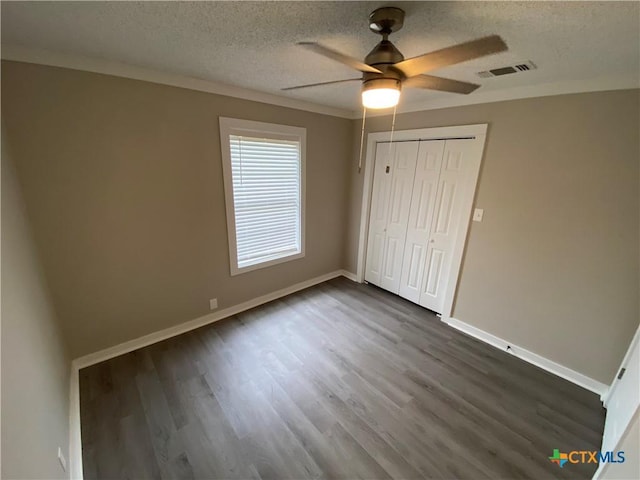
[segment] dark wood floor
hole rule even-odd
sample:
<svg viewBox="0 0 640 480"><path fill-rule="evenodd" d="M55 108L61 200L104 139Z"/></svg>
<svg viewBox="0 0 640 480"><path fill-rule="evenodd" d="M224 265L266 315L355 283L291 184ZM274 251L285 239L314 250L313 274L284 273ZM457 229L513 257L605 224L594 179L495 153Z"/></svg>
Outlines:
<svg viewBox="0 0 640 480"><path fill-rule="evenodd" d="M591 478L596 465L566 464L562 469L548 460L553 450L599 450L605 413L596 395L448 327L428 311L381 290L339 278L209 326L82 370L80 376L84 478L268 479L347 478L379 479L394 478Z"/></svg>

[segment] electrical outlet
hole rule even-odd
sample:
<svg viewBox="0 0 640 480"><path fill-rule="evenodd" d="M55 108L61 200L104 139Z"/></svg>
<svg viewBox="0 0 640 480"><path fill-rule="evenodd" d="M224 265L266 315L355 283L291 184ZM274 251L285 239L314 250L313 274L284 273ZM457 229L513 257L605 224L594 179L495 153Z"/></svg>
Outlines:
<svg viewBox="0 0 640 480"><path fill-rule="evenodd" d="M66 464L66 460L62 452L61 447L58 447L58 459L60 463L63 470L64 471L66 472L67 467Z"/></svg>
<svg viewBox="0 0 640 480"><path fill-rule="evenodd" d="M478 222L482 222L483 216L483 209L476 208L474 211L473 217L473 221Z"/></svg>
<svg viewBox="0 0 640 480"><path fill-rule="evenodd" d="M210 299L210 310L214 310L218 308L218 305L217 298L213 298L215 299Z"/></svg>

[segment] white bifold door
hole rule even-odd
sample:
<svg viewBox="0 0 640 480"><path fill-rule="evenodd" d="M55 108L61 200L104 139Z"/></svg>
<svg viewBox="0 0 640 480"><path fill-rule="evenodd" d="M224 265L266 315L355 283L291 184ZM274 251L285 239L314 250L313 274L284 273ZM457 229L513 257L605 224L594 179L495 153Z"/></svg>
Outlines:
<svg viewBox="0 0 640 480"><path fill-rule="evenodd" d="M402 263L413 184L419 142L406 142L393 144L377 143L376 159L374 175L374 194L371 208L367 267L365 279L387 290L397 293L400 286Z"/></svg>
<svg viewBox="0 0 640 480"><path fill-rule="evenodd" d="M454 249L469 217L475 186L475 180L482 147L472 139L410 141L394 143L378 143L376 151L373 190L369 227L365 280L410 300L438 313L442 313L447 290L455 287L456 272L451 272Z"/></svg>

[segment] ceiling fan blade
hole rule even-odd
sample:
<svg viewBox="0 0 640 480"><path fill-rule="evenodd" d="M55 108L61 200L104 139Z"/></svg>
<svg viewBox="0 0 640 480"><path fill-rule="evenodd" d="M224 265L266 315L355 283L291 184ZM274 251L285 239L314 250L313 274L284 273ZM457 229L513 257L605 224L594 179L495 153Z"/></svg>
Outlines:
<svg viewBox="0 0 640 480"><path fill-rule="evenodd" d="M406 79L403 83L404 86L443 91L453 93L468 94L476 90L481 85L428 75L419 75Z"/></svg>
<svg viewBox="0 0 640 480"><path fill-rule="evenodd" d="M486 37L482 38L415 57L405 60L394 65L394 68L400 70L406 77L412 77L429 71L507 50L507 46L500 36L496 35Z"/></svg>
<svg viewBox="0 0 640 480"><path fill-rule="evenodd" d="M348 79L332 81L309 84L291 87L282 88L281 90L284 91L293 90L311 87L327 85L355 81L360 81L363 79L359 78L355 78L351 79Z"/></svg>
<svg viewBox="0 0 640 480"><path fill-rule="evenodd" d="M314 42L300 42L296 45L302 46L307 49L332 59L362 72L379 73L383 73L381 71L362 62L354 58Z"/></svg>

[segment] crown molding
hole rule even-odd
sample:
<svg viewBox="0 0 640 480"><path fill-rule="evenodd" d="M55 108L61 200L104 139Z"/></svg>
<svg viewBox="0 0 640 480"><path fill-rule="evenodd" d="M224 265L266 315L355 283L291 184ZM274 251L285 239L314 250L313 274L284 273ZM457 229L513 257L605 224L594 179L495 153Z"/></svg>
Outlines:
<svg viewBox="0 0 640 480"><path fill-rule="evenodd" d="M478 91L470 95L447 96L423 102L412 103L411 105L402 105L402 99L397 108L397 114L439 109L512 100L540 97L570 94L617 90L636 89L640 88L640 74L628 74L627 75L605 76L592 79L545 83L531 86L525 86L493 91ZM367 117L391 115L390 108L383 111L367 111ZM354 119L361 119L363 115L359 111Z"/></svg>
<svg viewBox="0 0 640 480"><path fill-rule="evenodd" d="M8 60L52 66L103 74L167 85L274 105L327 115L350 119L362 119L362 112L348 109L342 109L226 84L140 67L118 62L14 45L2 45L1 56L3 60ZM640 88L640 76L634 73L626 75L612 75L589 79L546 83L492 91L476 92L472 95L446 96L408 105L398 104L397 114L522 99L569 94ZM367 117L391 115L390 109L377 111L367 110Z"/></svg>
<svg viewBox="0 0 640 480"><path fill-rule="evenodd" d="M101 59L12 45L2 45L1 58L5 60L59 67L121 77L150 82L232 97L316 113L350 119L354 118L355 112L347 109L341 109L276 95L249 89L202 79L140 67L118 62Z"/></svg>

